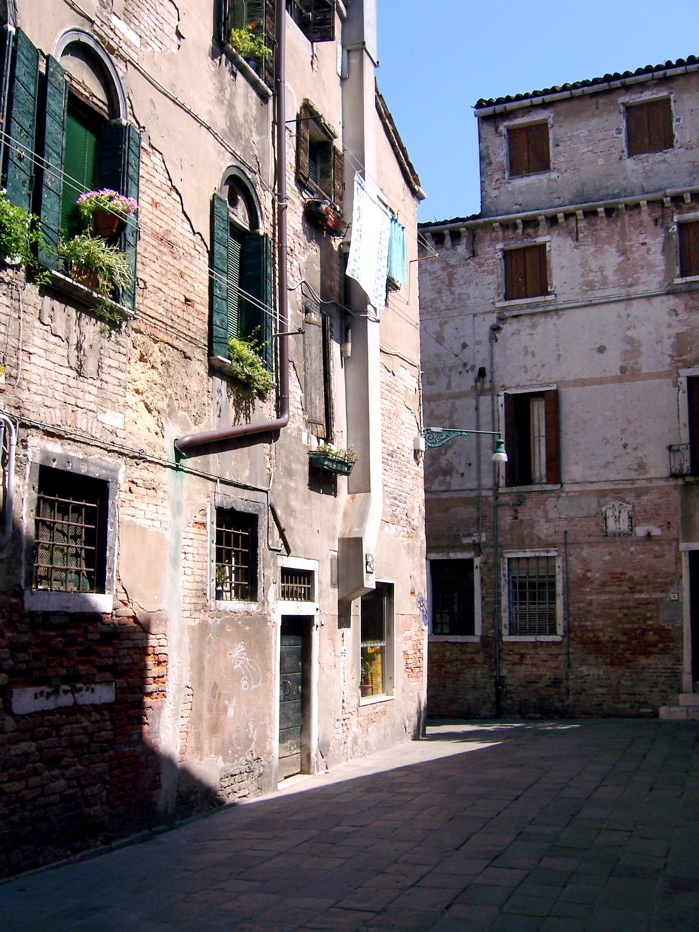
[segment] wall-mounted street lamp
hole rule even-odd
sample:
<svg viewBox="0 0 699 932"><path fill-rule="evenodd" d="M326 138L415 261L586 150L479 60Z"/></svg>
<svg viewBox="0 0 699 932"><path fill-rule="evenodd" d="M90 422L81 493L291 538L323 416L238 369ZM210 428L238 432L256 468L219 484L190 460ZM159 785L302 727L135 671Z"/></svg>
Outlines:
<svg viewBox="0 0 699 932"><path fill-rule="evenodd" d="M432 448L439 447L456 438L463 438L471 434L483 434L495 437L494 450L492 457L492 462L507 462L508 458L501 431L495 431L464 429L440 428L424 428L423 435L426 446Z"/></svg>

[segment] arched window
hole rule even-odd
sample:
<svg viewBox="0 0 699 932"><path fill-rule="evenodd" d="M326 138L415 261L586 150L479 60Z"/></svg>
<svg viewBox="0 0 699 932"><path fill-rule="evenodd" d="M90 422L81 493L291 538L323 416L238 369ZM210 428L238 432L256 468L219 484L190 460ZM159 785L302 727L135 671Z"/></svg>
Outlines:
<svg viewBox="0 0 699 932"><path fill-rule="evenodd" d="M212 248L211 253L212 277L212 302L211 351L214 356L228 358L228 341L233 337L255 344L267 364L271 367L273 355L272 341L273 299L272 277L273 259L270 240L261 230L260 212L254 189L246 177L232 168L225 176L219 194L215 194L212 201Z"/></svg>
<svg viewBox="0 0 699 932"><path fill-rule="evenodd" d="M45 68L39 69L40 52L20 29L6 32L6 41L9 45L9 91L5 114L8 137L3 165L8 196L13 202L39 215L46 249L39 253L39 261L50 270L56 268L59 237L75 235L81 227L75 204L82 191L109 188L138 200L140 135L128 122L126 98L114 65L103 47L87 32L77 29L65 33L56 45L55 56L45 55ZM129 220L119 238L119 245L125 251L135 277L137 229L134 217ZM120 295L121 302L133 307L135 291L133 284L128 293Z"/></svg>

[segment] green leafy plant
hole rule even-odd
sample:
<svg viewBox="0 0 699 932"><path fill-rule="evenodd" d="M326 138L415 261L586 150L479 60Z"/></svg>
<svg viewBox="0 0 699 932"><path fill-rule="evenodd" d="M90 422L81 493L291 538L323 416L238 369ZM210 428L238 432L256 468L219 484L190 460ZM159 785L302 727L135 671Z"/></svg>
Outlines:
<svg viewBox="0 0 699 932"><path fill-rule="evenodd" d="M133 198L125 196L114 190L105 188L98 191L90 191L82 193L76 202L81 216L85 221L89 221L96 211L105 211L116 215L120 218L124 218L133 214L138 207L137 201Z"/></svg>
<svg viewBox="0 0 699 932"><path fill-rule="evenodd" d="M345 449L337 449L333 444L325 443L318 446L309 452L314 455L325 456L340 462L351 464L355 462L357 454L352 446Z"/></svg>
<svg viewBox="0 0 699 932"><path fill-rule="evenodd" d="M34 227L38 219L20 207L10 202L7 197L5 190L0 190L0 255L10 264L20 265L26 268L36 268L36 262L32 250L33 245L43 245L41 233Z"/></svg>
<svg viewBox="0 0 699 932"><path fill-rule="evenodd" d="M228 344L228 354L233 373L237 379L263 398L268 395L272 387L272 377L259 354L259 345L255 339L230 338Z"/></svg>
<svg viewBox="0 0 699 932"><path fill-rule="evenodd" d="M118 247L109 245L103 239L85 234L80 235L67 239L61 238L58 251L67 274L75 280L108 299L116 288L126 289L134 279L125 255Z"/></svg>
<svg viewBox="0 0 699 932"><path fill-rule="evenodd" d="M272 54L271 49L267 47L263 39L253 34L257 24L253 23L241 28L235 28L230 30L229 37L229 42L233 49L242 57L246 59L264 59Z"/></svg>

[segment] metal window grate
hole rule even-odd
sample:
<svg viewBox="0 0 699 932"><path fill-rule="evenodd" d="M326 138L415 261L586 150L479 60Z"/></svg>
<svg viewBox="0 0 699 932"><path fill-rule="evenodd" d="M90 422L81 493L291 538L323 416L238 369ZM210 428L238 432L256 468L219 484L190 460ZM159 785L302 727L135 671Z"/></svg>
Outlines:
<svg viewBox="0 0 699 932"><path fill-rule="evenodd" d="M526 557L508 558L508 606L509 634L524 636L553 635L557 634L556 617L556 577L555 556L534 556Z"/></svg>
<svg viewBox="0 0 699 932"><path fill-rule="evenodd" d="M257 526L255 516L233 511L218 509L216 519L216 560L215 567L216 598L224 600L235 600L248 601L256 599L256 548Z"/></svg>
<svg viewBox="0 0 699 932"><path fill-rule="evenodd" d="M312 570L305 570L289 568L282 568L281 573L280 596L281 600L294 601L313 601L314 597L314 575Z"/></svg>
<svg viewBox="0 0 699 932"><path fill-rule="evenodd" d="M98 554L100 502L98 490L70 474L58 480L48 472L40 475L35 520L35 551L33 585L35 589L70 592L98 592Z"/></svg>

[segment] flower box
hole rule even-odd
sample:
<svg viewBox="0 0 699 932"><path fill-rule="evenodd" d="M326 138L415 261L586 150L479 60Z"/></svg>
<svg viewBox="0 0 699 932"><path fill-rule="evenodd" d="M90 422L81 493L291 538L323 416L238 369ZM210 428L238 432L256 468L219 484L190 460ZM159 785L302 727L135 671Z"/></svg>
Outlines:
<svg viewBox="0 0 699 932"><path fill-rule="evenodd" d="M332 205L327 199L311 198L305 202L304 211L307 218L317 223L332 235L340 236L344 234L348 225L341 215Z"/></svg>
<svg viewBox="0 0 699 932"><path fill-rule="evenodd" d="M348 459L344 456L340 456L324 453L310 452L309 457L311 467L341 475L349 475L354 465L354 459Z"/></svg>

